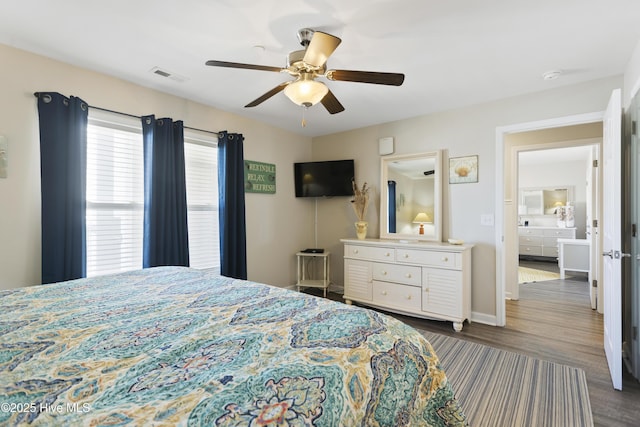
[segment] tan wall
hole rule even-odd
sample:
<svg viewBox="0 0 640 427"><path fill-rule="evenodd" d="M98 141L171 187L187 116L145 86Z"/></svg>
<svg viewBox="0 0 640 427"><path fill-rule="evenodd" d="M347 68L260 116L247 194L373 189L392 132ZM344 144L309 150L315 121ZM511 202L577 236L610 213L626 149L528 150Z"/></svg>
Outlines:
<svg viewBox="0 0 640 427"><path fill-rule="evenodd" d="M355 158L357 180L370 182L379 196L380 182L378 138L391 136L395 137L395 154L402 154L444 149L443 212L443 239L456 238L476 245L473 250L472 309L475 318L489 322L496 313L496 260L495 227L480 225L481 214L496 215L496 127L605 110L612 89L622 87L622 75L572 86L505 99L481 105L444 112L317 138L313 140L313 159L332 158ZM321 246L330 249L333 253L342 254L339 238L354 236L353 217L347 201L337 199L319 202L320 217L332 219L321 224ZM448 157L479 155L479 182L471 184L448 184ZM379 198L375 197L369 216L371 238L378 236ZM334 257L333 280L338 283L343 284L343 264L341 259Z"/></svg>
<svg viewBox="0 0 640 427"><path fill-rule="evenodd" d="M604 110L612 89L623 86L623 77L619 76L401 121L310 139L203 105L8 47L0 46L0 92L2 96L0 103L0 133L9 140L9 178L0 180L0 289L40 283L40 199L37 109L33 91L54 91L82 97L90 104L138 115L151 113L183 120L187 126L244 133L245 139L245 155L247 159L277 164L277 192L275 196L247 194L249 279L288 287L295 282L295 252L304 247L319 246L332 252L332 278L334 283L342 285L343 271L341 237L354 237L354 218L348 198L336 198L317 201L294 198L291 164L297 161L355 158L356 180L370 183L373 191L369 214L369 235L378 237L380 175L379 170L378 139L387 136L395 137L395 153L399 154L444 149L445 176L449 157L479 155L479 183L450 185L445 177L443 191L443 240L452 237L474 243L473 259L473 310L475 316L486 320L495 315L495 227L480 225L480 215L495 215L496 163L496 127ZM314 213L317 205L318 243L314 241Z"/></svg>
<svg viewBox="0 0 640 427"><path fill-rule="evenodd" d="M309 161L311 156L311 139L200 104L9 47L0 44L0 135L7 136L9 147L8 179L0 179L0 289L40 283L40 182L39 143L36 99L32 94L37 91L56 91L66 95L79 96L91 105L137 115L153 114L183 120L186 126L209 130L224 130L241 133L245 136L245 158L252 160L276 164L277 178L277 191L275 195L247 194L248 275L250 279L280 286L289 286L295 283L295 252L311 244L313 237L310 225L313 221L313 210L310 205L294 198L292 163L299 161Z"/></svg>

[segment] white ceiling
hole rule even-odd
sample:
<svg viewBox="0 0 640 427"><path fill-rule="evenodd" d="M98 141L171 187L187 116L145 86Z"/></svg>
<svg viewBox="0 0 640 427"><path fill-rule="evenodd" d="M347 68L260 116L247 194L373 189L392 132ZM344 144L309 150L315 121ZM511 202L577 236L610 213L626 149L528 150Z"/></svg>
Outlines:
<svg viewBox="0 0 640 427"><path fill-rule="evenodd" d="M309 136L322 135L596 79L622 74L640 35L640 0L481 0L135 0L90 1L86 0L19 0L0 3L0 42L205 104ZM327 62L330 69L401 72L407 76L402 87L331 81L326 83L347 110L330 116L320 104L306 111L307 127L301 128L302 111L281 93L249 110L244 105L291 77L282 73L209 67L203 65L210 59L284 67L287 52L299 49L296 32L305 26L342 37L342 43ZM149 72L156 66L187 79L184 83ZM541 74L552 69L563 69L562 77L546 82Z"/></svg>

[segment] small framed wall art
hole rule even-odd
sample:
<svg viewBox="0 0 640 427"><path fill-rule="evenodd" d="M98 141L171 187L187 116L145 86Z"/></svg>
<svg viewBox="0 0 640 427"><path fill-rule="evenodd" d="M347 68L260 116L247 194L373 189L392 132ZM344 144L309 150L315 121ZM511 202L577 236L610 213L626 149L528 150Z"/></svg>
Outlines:
<svg viewBox="0 0 640 427"><path fill-rule="evenodd" d="M449 184L466 183L474 183L478 182L478 158L477 154L472 156L458 157L449 159Z"/></svg>
<svg viewBox="0 0 640 427"><path fill-rule="evenodd" d="M276 194L276 165L248 160L244 160L245 167L244 172L245 193Z"/></svg>

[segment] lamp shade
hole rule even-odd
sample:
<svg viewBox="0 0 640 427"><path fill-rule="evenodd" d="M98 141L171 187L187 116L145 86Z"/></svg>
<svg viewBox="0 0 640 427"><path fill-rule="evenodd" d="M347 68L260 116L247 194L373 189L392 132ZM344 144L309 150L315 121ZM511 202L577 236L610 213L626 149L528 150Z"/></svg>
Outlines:
<svg viewBox="0 0 640 427"><path fill-rule="evenodd" d="M293 102L298 105L308 107L316 104L321 101L328 92L327 86L320 82L314 80L310 74L301 74L298 80L286 86L284 90L285 95Z"/></svg>
<svg viewBox="0 0 640 427"><path fill-rule="evenodd" d="M433 221L432 217L431 216L424 212L419 212L415 218L414 217L413 223L418 223L422 224L427 223L432 223Z"/></svg>

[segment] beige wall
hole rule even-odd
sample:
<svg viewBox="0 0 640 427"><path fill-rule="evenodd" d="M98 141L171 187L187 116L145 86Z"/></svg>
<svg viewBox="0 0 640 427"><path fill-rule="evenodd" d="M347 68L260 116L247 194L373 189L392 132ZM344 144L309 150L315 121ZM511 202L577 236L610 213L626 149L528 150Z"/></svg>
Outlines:
<svg viewBox="0 0 640 427"><path fill-rule="evenodd" d="M0 180L0 289L38 283L40 279L40 199L37 109L33 91L57 91L67 95L80 96L90 104L138 115L152 113L184 120L186 126L243 133L245 137L245 155L247 159L277 164L277 195L247 194L249 279L288 287L295 282L295 252L304 247L319 246L332 252L332 281L340 286L343 281L342 247L338 239L354 236L354 215L347 198L312 200L294 198L291 164L298 161L354 158L358 183L369 182L373 192L368 216L370 237L378 237L379 195L380 185L378 139L387 136L395 137L395 155L444 149L445 176L448 157L479 155L479 183L450 185L445 177L443 192L443 239L458 238L475 244L473 255L473 310L475 318L487 320L495 315L495 227L480 225L480 215L495 215L496 164L496 127L604 110L612 89L623 86L622 76L497 101L481 105L310 139L193 102L8 47L0 46L0 92L2 96L0 103L0 133L9 140L9 178ZM317 206L318 243L314 241L314 212ZM625 76L625 82L638 79Z"/></svg>
<svg viewBox="0 0 640 427"><path fill-rule="evenodd" d="M311 139L307 138L200 104L15 49L0 44L0 134L8 138L8 178L0 180L0 289L40 283L41 264L40 245L40 198L39 143L36 99L32 94L37 91L56 91L66 95L79 96L92 105L137 115L152 114L183 120L186 126L210 130L224 130L241 133L245 136L245 159L276 164L277 178L277 190L276 195L247 194L248 275L250 279L280 286L290 286L295 283L295 251L310 246L313 240L313 209L308 203L295 199L292 178L292 162L311 160Z"/></svg>
<svg viewBox="0 0 640 427"><path fill-rule="evenodd" d="M635 49L628 63L624 76L624 89L622 93L623 99L623 107L627 107L630 105L631 101L638 91L640 91L640 39L636 45Z"/></svg>
<svg viewBox="0 0 640 427"><path fill-rule="evenodd" d="M496 165L496 127L605 110L612 89L622 87L623 78L619 76L577 85L500 100L489 103L317 138L313 140L313 159L334 158L354 158L356 163L356 179L371 183L376 192L369 216L371 238L379 235L378 229L380 174L379 169L378 138L391 136L395 137L395 154L402 154L440 149L444 150L443 227L443 239L457 238L473 244L472 303L473 317L477 320L490 322L496 314L495 227L480 225L480 217L484 214L495 215ZM318 202L320 217L332 220L322 221L319 245L336 254L342 254L339 238L354 237L354 217L346 200L336 199ZM479 183L448 185L448 157L479 155ZM343 283L343 264L339 256L333 256L333 282Z"/></svg>

